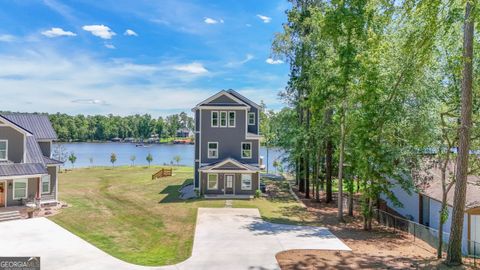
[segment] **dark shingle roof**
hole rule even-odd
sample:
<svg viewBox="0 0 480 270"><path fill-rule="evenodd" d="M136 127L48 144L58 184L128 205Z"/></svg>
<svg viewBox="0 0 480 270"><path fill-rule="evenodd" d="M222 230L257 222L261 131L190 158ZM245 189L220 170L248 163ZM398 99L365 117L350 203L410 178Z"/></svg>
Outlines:
<svg viewBox="0 0 480 270"><path fill-rule="evenodd" d="M34 114L18 113L12 114L2 114L2 116L27 130L33 134L37 140L53 140L57 139L57 135L55 132L47 115Z"/></svg>
<svg viewBox="0 0 480 270"><path fill-rule="evenodd" d="M3 176L20 176L24 175L26 176L30 175L45 174L47 173L46 169L42 164L36 163L32 164L28 164L16 163L17 164L0 165L0 177Z"/></svg>

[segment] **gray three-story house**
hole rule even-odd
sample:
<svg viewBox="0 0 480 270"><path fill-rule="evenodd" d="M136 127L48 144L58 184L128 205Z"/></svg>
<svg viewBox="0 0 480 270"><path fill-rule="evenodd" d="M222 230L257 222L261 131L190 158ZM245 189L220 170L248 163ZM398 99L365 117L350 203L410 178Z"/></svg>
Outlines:
<svg viewBox="0 0 480 270"><path fill-rule="evenodd" d="M259 186L260 157L259 152L260 141L259 128L259 118L260 106L233 90L223 90L198 104L193 110L195 114L195 187L201 194L208 198L227 196L238 197L249 197L254 195Z"/></svg>

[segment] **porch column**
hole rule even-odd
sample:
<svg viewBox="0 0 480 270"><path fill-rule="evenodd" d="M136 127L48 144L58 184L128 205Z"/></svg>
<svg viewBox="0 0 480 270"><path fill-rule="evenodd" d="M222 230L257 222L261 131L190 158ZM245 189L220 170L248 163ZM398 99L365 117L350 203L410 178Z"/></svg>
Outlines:
<svg viewBox="0 0 480 270"><path fill-rule="evenodd" d="M37 185L36 198L38 201L41 197L41 193L40 191L41 185L41 177L38 177L37 180Z"/></svg>

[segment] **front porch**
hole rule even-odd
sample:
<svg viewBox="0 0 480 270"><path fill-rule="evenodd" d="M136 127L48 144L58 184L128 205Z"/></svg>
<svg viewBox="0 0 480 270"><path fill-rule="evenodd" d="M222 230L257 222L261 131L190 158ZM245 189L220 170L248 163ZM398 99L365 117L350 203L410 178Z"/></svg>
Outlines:
<svg viewBox="0 0 480 270"><path fill-rule="evenodd" d="M20 207L21 209L31 207L39 208L43 206L49 206L56 205L58 202L56 198L56 187L51 186L50 177L48 176L41 175L39 176L21 178L23 177L11 177L14 179L0 179L0 210L13 211L7 209L12 209L16 210L15 207Z"/></svg>

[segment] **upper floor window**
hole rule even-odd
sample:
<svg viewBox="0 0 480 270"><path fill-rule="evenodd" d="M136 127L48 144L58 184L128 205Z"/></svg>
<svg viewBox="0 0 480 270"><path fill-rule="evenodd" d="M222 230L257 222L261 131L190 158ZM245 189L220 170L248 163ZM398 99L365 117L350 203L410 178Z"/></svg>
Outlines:
<svg viewBox="0 0 480 270"><path fill-rule="evenodd" d="M248 112L248 125L255 125L255 114L254 112L250 112L249 114Z"/></svg>
<svg viewBox="0 0 480 270"><path fill-rule="evenodd" d="M208 158L218 158L218 142L208 142Z"/></svg>
<svg viewBox="0 0 480 270"><path fill-rule="evenodd" d="M221 111L220 114L220 127L227 127L227 112L225 111Z"/></svg>
<svg viewBox="0 0 480 270"><path fill-rule="evenodd" d="M236 116L235 111L230 111L228 114L228 126L231 127L235 127L236 123L235 114Z"/></svg>
<svg viewBox="0 0 480 270"><path fill-rule="evenodd" d="M7 160L8 158L8 149L7 151L8 145L8 141L6 140L0 140L0 160Z"/></svg>
<svg viewBox="0 0 480 270"><path fill-rule="evenodd" d="M218 127L218 111L212 111L211 114L211 126L214 127Z"/></svg>
<svg viewBox="0 0 480 270"><path fill-rule="evenodd" d="M42 186L42 194L46 194L50 193L50 188L51 180L50 175L45 175L44 177L43 175L41 182Z"/></svg>
<svg viewBox="0 0 480 270"><path fill-rule="evenodd" d="M250 142L242 142L241 147L242 148L241 155L242 158L252 158L252 143Z"/></svg>

